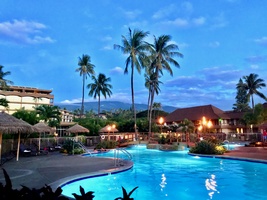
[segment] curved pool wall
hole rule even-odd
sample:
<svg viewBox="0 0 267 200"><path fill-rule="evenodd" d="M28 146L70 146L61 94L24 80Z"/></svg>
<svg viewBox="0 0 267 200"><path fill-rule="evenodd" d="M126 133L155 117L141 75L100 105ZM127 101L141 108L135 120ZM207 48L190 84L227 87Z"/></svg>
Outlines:
<svg viewBox="0 0 267 200"><path fill-rule="evenodd" d="M136 200L150 199L157 200L168 199L205 200L209 199L218 200L224 199L231 200L241 199L250 200L255 199L260 200L267 199L266 185L267 175L267 165L263 163L250 162L230 159L210 157L204 157L188 155L187 151L179 151L167 152L147 149L144 145L128 148L127 150L132 154L134 165L130 170L119 173L111 174L107 174L104 176L99 176L70 182L69 184L62 185L63 195L73 198L72 193L80 194L79 187L82 186L86 192L93 191L95 196L93 200L114 199L118 197L122 197L122 186L129 192L138 185L138 189L130 196ZM112 155L104 154L108 156Z"/></svg>

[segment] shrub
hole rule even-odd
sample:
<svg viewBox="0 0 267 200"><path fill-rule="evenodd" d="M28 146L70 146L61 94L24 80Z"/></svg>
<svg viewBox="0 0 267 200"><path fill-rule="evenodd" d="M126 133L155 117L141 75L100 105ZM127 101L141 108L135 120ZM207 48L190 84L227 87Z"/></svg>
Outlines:
<svg viewBox="0 0 267 200"><path fill-rule="evenodd" d="M221 155L225 153L226 151L226 149L222 146L218 144L217 144L213 141L212 141L203 140L197 143L196 143L195 147L190 148L189 152L191 153L206 154L210 154Z"/></svg>
<svg viewBox="0 0 267 200"><path fill-rule="evenodd" d="M99 149L103 148L104 149L112 149L116 147L118 143L116 141L112 140L106 140L102 141L96 145L96 148Z"/></svg>
<svg viewBox="0 0 267 200"><path fill-rule="evenodd" d="M62 146L61 152L63 151L69 154L79 154L84 153L84 151L81 147L80 149L79 143L78 145L75 141L68 139L69 140L65 140L64 144Z"/></svg>

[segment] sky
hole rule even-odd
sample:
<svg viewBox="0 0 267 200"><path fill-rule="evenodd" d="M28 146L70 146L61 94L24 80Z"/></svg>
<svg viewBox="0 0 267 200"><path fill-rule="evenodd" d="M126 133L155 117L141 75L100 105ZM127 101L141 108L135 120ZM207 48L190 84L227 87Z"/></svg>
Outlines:
<svg viewBox="0 0 267 200"><path fill-rule="evenodd" d="M82 92L82 78L79 73L74 71L78 68L78 58L85 54L91 56L91 63L95 65L96 77L100 72L111 78L112 96L105 99L101 96L101 101L118 101L131 103L131 97L130 74L124 74L126 55L113 48L114 44L122 45L122 36L128 36L128 28L150 32L145 41L152 43L154 36L169 35L173 38L171 42L179 46L179 52L183 54L183 58L175 58L180 65L180 69L172 65L173 77L165 70L161 79L160 94L155 97L155 102L159 102L163 105L183 108L210 104L224 110L231 110L236 100L236 85L239 79L252 73L258 74L267 84L267 1L225 0L193 0L189 1L171 0L65 0L0 0L0 65L4 66L3 71L10 71L11 75L5 77L16 85L44 89L51 89L54 96L54 103L76 103L81 102ZM144 85L144 70L139 74L135 70L134 78L135 103L143 103L147 104L148 92ZM85 101L92 102L97 100L87 95L89 91L86 87L85 92ZM265 103L262 99L255 97L255 103ZM267 87L258 90L267 96ZM86 81L86 85L93 82L89 76Z"/></svg>

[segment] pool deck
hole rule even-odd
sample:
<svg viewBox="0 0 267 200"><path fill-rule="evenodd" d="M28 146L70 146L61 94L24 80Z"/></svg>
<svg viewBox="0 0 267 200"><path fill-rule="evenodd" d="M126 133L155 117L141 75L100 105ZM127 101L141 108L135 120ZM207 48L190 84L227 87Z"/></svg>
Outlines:
<svg viewBox="0 0 267 200"><path fill-rule="evenodd" d="M11 178L13 189L20 189L21 185L38 189L46 185L50 185L54 191L58 187L63 184L72 179L76 179L80 177L111 173L127 170L133 166L133 162L128 161L122 166L117 167L114 163L114 160L110 158L88 157L77 155L64 155L58 152L52 152L47 155L26 157L20 157L17 162L15 158L3 164L1 167L5 169ZM240 147L237 149L226 153L219 157L263 162L267 163L267 147ZM0 183L5 184L3 173L0 171Z"/></svg>
<svg viewBox="0 0 267 200"><path fill-rule="evenodd" d="M34 188L39 189L46 185L50 185L53 191L61 185L72 179L76 179L82 177L113 173L126 170L132 168L133 162L129 161L125 161L122 166L115 166L114 159L110 158L105 158L76 155L65 155L58 152L52 152L47 155L35 156L24 157L20 157L18 161L14 158L4 164L0 167L5 169L10 177L12 183L13 189L21 189L21 185L26 186L30 188ZM0 182L5 186L5 181L4 176L2 170L0 173Z"/></svg>

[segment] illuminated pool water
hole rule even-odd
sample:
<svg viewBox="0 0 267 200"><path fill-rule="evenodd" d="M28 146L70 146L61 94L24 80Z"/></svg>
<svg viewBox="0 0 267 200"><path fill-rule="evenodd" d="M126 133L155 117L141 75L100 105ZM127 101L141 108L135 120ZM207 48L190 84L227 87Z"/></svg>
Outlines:
<svg viewBox="0 0 267 200"><path fill-rule="evenodd" d="M86 192L93 191L95 196L94 200L111 200L122 196L122 185L129 193L136 185L139 188L130 196L136 200L146 200L144 199L159 200L165 199L172 200L176 199L187 200L208 200L206 199L221 200L223 199L232 200L240 199L245 200L250 200L255 199L260 200L267 199L266 185L267 175L267 164L243 161L231 160L215 158L210 158L198 157L187 155L187 151L166 152L155 150L149 150L144 146L136 146L127 149L133 156L134 167L127 171L120 173L80 180L71 183L63 186L63 194L69 197L73 197L72 193L80 194L79 186L82 186ZM114 152L102 154L102 156L112 157Z"/></svg>

